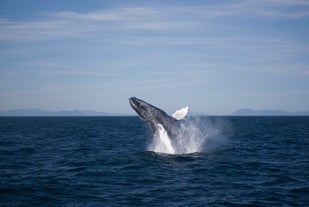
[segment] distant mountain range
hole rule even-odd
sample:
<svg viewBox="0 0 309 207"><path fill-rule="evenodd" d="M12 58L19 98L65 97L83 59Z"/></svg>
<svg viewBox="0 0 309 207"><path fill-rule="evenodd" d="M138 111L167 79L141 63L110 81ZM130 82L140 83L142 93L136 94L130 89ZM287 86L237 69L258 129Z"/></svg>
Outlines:
<svg viewBox="0 0 309 207"><path fill-rule="evenodd" d="M56 111L50 111L38 109L15 109L13 110L3 111L2 113L0 110L0 116L127 116L128 114L113 113L99 112L94 111L90 110L76 110Z"/></svg>
<svg viewBox="0 0 309 207"><path fill-rule="evenodd" d="M309 111L303 112L291 112L280 110L266 110L268 109L262 110L255 110L247 108L243 109L241 109L236 111L229 115L234 116L309 116Z"/></svg>
<svg viewBox="0 0 309 207"><path fill-rule="evenodd" d="M72 110L56 111L52 111L37 109L15 109L11 110L5 111L0 111L0 116L132 116L136 114L109 113L105 112L98 112L91 110ZM279 110L255 110L247 108L243 109L240 109L228 115L233 116L309 116L309 111L303 112L291 112Z"/></svg>

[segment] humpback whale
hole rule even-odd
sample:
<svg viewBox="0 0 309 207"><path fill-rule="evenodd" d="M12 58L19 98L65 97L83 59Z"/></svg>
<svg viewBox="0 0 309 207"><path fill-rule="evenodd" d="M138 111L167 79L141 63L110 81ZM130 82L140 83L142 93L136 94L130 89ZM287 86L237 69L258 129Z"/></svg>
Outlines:
<svg viewBox="0 0 309 207"><path fill-rule="evenodd" d="M161 109L154 106L142 100L135 97L132 97L128 99L131 106L141 118L142 119L148 124L155 134L163 128L166 131L168 135L171 140L175 139L176 137L182 134L182 129L181 125L180 120L184 119L189 110L189 107L185 107L177 111L171 116L170 116L165 112Z"/></svg>

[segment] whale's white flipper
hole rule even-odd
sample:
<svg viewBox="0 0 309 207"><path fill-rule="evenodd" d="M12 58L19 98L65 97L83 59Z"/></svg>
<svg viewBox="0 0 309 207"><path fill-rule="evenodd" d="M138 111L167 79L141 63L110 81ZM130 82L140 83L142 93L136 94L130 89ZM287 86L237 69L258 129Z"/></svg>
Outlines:
<svg viewBox="0 0 309 207"><path fill-rule="evenodd" d="M171 116L177 120L179 120L184 119L187 114L189 110L189 106L185 107L184 107L179 110L178 110Z"/></svg>

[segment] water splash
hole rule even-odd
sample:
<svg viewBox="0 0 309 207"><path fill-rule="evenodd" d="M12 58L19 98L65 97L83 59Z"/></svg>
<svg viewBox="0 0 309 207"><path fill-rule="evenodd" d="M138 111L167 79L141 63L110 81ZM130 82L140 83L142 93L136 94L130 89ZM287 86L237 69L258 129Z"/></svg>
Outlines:
<svg viewBox="0 0 309 207"><path fill-rule="evenodd" d="M167 133L167 132L161 124L158 124L158 128L159 130L154 136L154 150L152 151L166 153L171 154L175 154L175 150L172 145L172 143Z"/></svg>
<svg viewBox="0 0 309 207"><path fill-rule="evenodd" d="M203 152L211 150L227 142L227 137L223 135L224 127L227 127L227 124L221 120L212 120L208 118L202 117L190 117L180 122L181 128L176 139L171 140L166 131L162 125L158 124L158 131L154 134L153 139L148 148L149 151L153 151L158 153L175 154L187 154L199 152Z"/></svg>

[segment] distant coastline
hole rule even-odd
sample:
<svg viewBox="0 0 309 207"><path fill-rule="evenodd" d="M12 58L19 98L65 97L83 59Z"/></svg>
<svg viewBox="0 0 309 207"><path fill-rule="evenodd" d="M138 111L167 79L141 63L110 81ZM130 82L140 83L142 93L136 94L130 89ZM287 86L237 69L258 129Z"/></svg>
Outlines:
<svg viewBox="0 0 309 207"><path fill-rule="evenodd" d="M0 116L2 117L7 116L11 117L16 116L129 116L132 114L112 113L102 112L98 112L91 110L71 110L55 111L51 111L39 109L15 109L11 110L5 111L0 111Z"/></svg>
<svg viewBox="0 0 309 207"><path fill-rule="evenodd" d="M51 111L39 109L12 109L14 110L0 111L0 117L34 116L90 116L135 116L135 114L125 113L117 113L99 112L92 110L76 110L78 109L73 110ZM256 110L248 108L244 108L236 111L232 113L225 115L220 115L223 116L309 116L309 111L301 112L291 112L280 110L267 110L269 109L261 110ZM201 114L197 113L195 115L199 116Z"/></svg>

